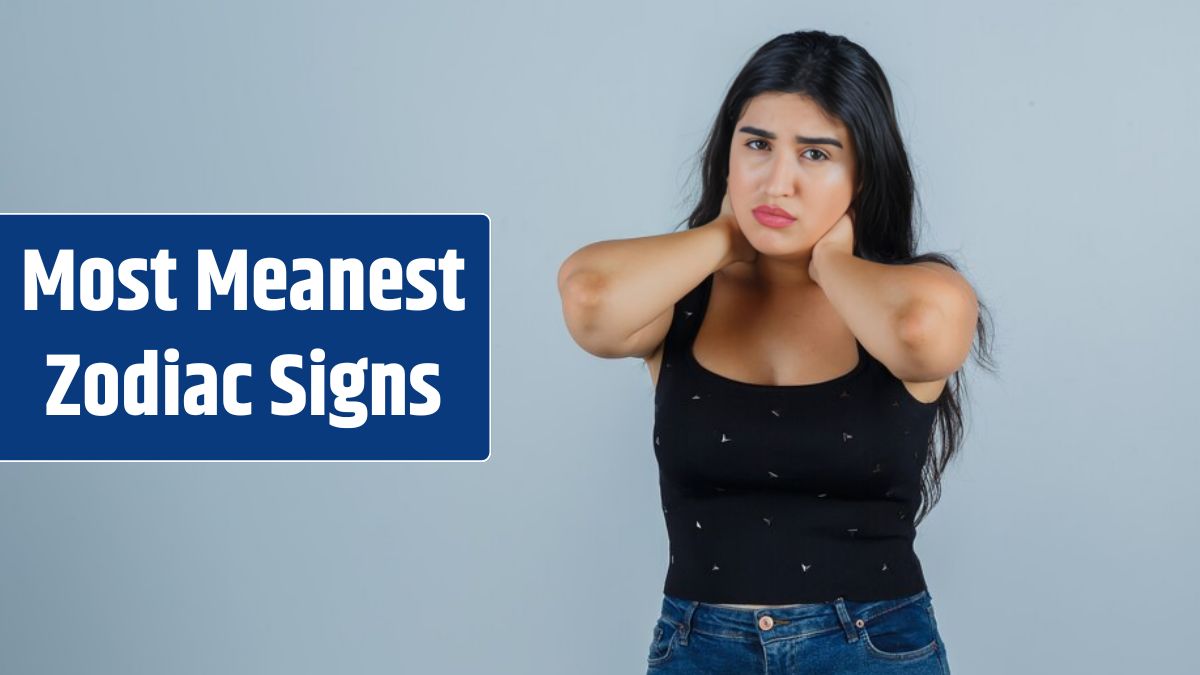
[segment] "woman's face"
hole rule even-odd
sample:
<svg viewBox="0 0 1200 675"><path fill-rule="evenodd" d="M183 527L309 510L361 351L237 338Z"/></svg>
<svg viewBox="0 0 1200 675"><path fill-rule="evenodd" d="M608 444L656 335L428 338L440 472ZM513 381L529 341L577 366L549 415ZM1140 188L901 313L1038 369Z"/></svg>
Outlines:
<svg viewBox="0 0 1200 675"><path fill-rule="evenodd" d="M849 208L855 191L856 168L853 142L844 124L827 116L811 99L797 94L765 93L752 98L735 126L731 143L728 180L729 197L738 223L750 244L764 256L787 257L797 254L807 257L813 246ZM783 227L768 227L756 218L754 210L765 205L775 206L796 219Z"/></svg>

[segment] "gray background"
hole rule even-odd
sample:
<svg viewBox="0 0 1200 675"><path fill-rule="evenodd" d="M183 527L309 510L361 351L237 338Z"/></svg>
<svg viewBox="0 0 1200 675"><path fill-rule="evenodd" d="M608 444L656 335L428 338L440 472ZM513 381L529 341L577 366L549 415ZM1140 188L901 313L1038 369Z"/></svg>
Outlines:
<svg viewBox="0 0 1200 675"><path fill-rule="evenodd" d="M652 391L641 360L597 360L576 347L563 326L555 280L559 262L588 241L665 233L690 207L693 159L730 80L756 47L779 33L812 27L847 35L872 51L890 78L925 208L920 249L951 253L994 314L998 378L970 365L967 442L917 540L955 673L1196 672L1197 535L1195 410L1198 216L1196 195L1200 67L1193 41L1198 12L1183 2L1012 4L983 10L956 3L563 3L229 2L5 2L0 7L0 212L311 211L487 212L494 227L494 446L488 463L330 464L11 463L0 465L0 673L642 673L668 560L651 441Z"/></svg>

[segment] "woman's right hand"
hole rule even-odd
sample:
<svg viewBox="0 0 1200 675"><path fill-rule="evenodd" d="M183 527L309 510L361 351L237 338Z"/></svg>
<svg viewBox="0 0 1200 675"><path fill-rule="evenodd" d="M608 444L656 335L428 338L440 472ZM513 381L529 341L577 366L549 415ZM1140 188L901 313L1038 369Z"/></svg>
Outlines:
<svg viewBox="0 0 1200 675"><path fill-rule="evenodd" d="M726 258L726 264L737 262L752 262L758 257L758 251L750 243L740 228L733 210L728 190L726 190L721 206L721 210L714 224L718 225L727 233L729 241L729 252Z"/></svg>

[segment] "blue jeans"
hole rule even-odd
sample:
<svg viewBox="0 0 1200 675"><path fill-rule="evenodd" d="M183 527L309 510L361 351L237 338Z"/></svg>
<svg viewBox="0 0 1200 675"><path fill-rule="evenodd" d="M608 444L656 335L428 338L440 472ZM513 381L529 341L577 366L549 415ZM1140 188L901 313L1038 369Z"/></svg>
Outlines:
<svg viewBox="0 0 1200 675"><path fill-rule="evenodd" d="M766 675L803 674L807 675L872 674L950 675L946 649L937 628L930 592L923 590L911 596L874 602L836 601L759 609L725 607L664 595L661 614L655 626L648 656L648 675L750 673Z"/></svg>

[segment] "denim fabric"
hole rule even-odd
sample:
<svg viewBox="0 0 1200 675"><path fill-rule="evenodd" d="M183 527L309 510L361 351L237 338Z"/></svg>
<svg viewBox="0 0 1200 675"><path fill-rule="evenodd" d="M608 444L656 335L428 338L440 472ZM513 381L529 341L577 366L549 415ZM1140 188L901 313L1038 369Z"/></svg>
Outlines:
<svg viewBox="0 0 1200 675"><path fill-rule="evenodd" d="M783 675L883 674L950 675L945 645L940 637L929 590L923 590L913 595L889 600L862 602L844 600L759 609L725 607L664 595L661 613L654 627L648 657L648 675L687 674L742 674Z"/></svg>

